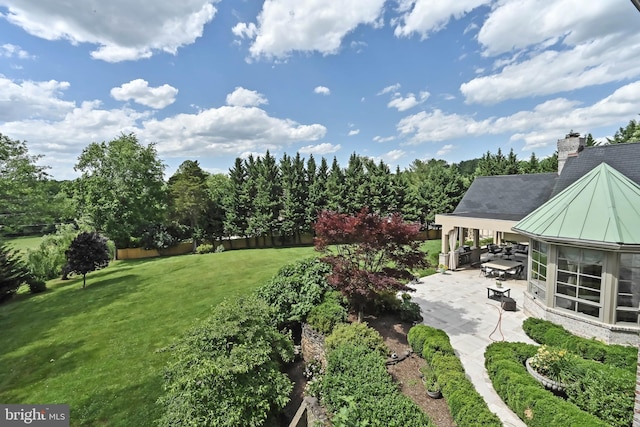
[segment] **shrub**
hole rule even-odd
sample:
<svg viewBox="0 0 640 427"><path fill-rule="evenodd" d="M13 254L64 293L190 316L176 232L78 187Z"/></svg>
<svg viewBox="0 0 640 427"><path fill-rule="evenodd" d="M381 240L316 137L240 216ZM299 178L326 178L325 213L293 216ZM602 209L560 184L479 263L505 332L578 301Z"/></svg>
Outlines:
<svg viewBox="0 0 640 427"><path fill-rule="evenodd" d="M172 354L172 359L164 370L164 395L158 399L158 404L164 408L164 413L158 421L159 426L262 426L288 402L292 385L286 375L280 371L280 362L293 360L293 345L290 337L283 335L272 325L269 307L264 302L254 298L226 301L216 306L208 318L190 331L179 341L168 349Z"/></svg>
<svg viewBox="0 0 640 427"><path fill-rule="evenodd" d="M10 298L14 295L22 284L33 279L33 278L17 251L9 249L5 243L0 240L0 302Z"/></svg>
<svg viewBox="0 0 640 427"><path fill-rule="evenodd" d="M56 226L55 234L44 235L37 248L27 250L26 258L26 262L31 274L43 280L48 280L61 276L62 269L66 262L65 252L69 247L74 238L78 235L79 231L77 227L73 224L64 224Z"/></svg>
<svg viewBox="0 0 640 427"><path fill-rule="evenodd" d="M325 335L331 334L335 326L346 321L347 317L347 310L343 304L343 297L336 291L326 292L322 303L312 308L308 314L307 319L307 323L315 330Z"/></svg>
<svg viewBox="0 0 640 427"><path fill-rule="evenodd" d="M209 244L201 244L197 246L196 251L197 254L205 254L212 253L214 252L214 248L213 245Z"/></svg>
<svg viewBox="0 0 640 427"><path fill-rule="evenodd" d="M636 375L626 370L594 361L579 359L572 372L573 376L566 390L568 400L583 410L598 417L612 426L621 427L632 425L633 419Z"/></svg>
<svg viewBox="0 0 640 427"><path fill-rule="evenodd" d="M387 356L389 351L381 335L375 330L367 326L367 323L354 323L348 324L345 323L336 325L331 334L327 336L325 342L326 350L330 351L338 347L343 344L350 343L354 345L364 346L372 351L380 353L383 356Z"/></svg>
<svg viewBox="0 0 640 427"><path fill-rule="evenodd" d="M275 321L280 325L290 321L304 321L312 308L322 302L323 296L330 288L326 280L326 276L331 267L315 258L309 258L283 267L269 281L257 290L258 296L269 304L273 310Z"/></svg>
<svg viewBox="0 0 640 427"><path fill-rule="evenodd" d="M545 427L562 425L603 427L609 425L596 417L581 410L577 406L558 397L546 389L527 372L524 364L526 359L533 356L537 350L536 346L522 343L495 342L489 345L485 353L485 365L494 388L503 401L529 426L536 427Z"/></svg>
<svg viewBox="0 0 640 427"><path fill-rule="evenodd" d="M220 244L216 247L215 252L217 253L221 253L225 251L225 248L223 244Z"/></svg>
<svg viewBox="0 0 640 427"><path fill-rule="evenodd" d="M39 278L34 278L30 280L29 280L28 284L30 292L36 294L34 293L38 293L43 292L47 290L46 283L45 281Z"/></svg>
<svg viewBox="0 0 640 427"><path fill-rule="evenodd" d="M594 339L588 339L576 336L572 334L564 328L549 321L531 317L526 319L523 323L523 328L527 335L537 342L541 344L564 348L577 355L583 358L598 361L628 370L635 373L637 369L637 347L633 346L608 345Z"/></svg>
<svg viewBox="0 0 640 427"><path fill-rule="evenodd" d="M449 407L453 418L458 426L503 426L497 415L491 412L484 400L467 377L460 361L456 356L448 337L444 331L424 325L416 325L409 330L408 339L413 350L418 353L418 346L422 346L419 352L427 361L442 389L442 393Z"/></svg>
<svg viewBox="0 0 640 427"><path fill-rule="evenodd" d="M369 348L344 342L329 352L326 373L321 379L319 388L321 400L333 414L332 422L334 426L357 426L385 427L389 426L428 427L432 425L426 414L406 396L400 393L397 386L388 373L385 364L385 358L377 352L372 352Z"/></svg>

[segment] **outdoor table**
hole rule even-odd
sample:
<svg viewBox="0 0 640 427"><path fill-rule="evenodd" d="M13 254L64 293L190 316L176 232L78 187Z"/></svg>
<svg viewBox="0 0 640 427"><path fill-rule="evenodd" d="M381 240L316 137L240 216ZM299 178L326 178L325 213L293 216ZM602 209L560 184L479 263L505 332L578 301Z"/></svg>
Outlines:
<svg viewBox="0 0 640 427"><path fill-rule="evenodd" d="M487 296L488 298L497 297L503 298L506 293L506 296L510 298L510 287L498 287L494 285L490 286L487 286Z"/></svg>
<svg viewBox="0 0 640 427"><path fill-rule="evenodd" d="M492 269L502 271L507 271L516 267L521 264L517 261L505 260L501 259L497 259L482 264L482 266Z"/></svg>

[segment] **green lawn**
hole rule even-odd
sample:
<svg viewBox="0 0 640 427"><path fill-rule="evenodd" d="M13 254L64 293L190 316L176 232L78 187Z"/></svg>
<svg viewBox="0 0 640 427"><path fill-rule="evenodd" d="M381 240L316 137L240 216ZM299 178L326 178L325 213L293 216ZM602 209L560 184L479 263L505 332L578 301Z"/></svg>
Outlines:
<svg viewBox="0 0 640 427"><path fill-rule="evenodd" d="M64 282L56 280L48 282L50 290L38 295L21 294L11 301L0 306L0 403L66 403L71 405L71 425L151 426L161 413L155 402L161 393L162 373L168 354L155 351L170 344L199 319L206 317L212 307L224 299L248 294L271 277L283 265L315 254L313 247L278 249L242 250L204 255L189 255L158 259L116 262L106 269L87 275L87 290L81 290L82 277Z"/></svg>
<svg viewBox="0 0 640 427"><path fill-rule="evenodd" d="M25 254L27 249L36 249L42 240L42 236L27 236L25 237L21 237L6 239L6 243L11 247Z"/></svg>

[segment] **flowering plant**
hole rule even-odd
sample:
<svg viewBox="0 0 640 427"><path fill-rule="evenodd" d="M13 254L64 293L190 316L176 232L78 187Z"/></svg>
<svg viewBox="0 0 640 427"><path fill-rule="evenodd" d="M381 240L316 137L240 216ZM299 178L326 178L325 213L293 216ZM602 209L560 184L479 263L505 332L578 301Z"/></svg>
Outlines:
<svg viewBox="0 0 640 427"><path fill-rule="evenodd" d="M561 349L543 345L538 348L536 353L529 361L530 366L538 373L554 381L560 381L568 374L569 374L575 360L575 355L571 354L565 349Z"/></svg>
<svg viewBox="0 0 640 427"><path fill-rule="evenodd" d="M448 270L448 266L443 264L439 264L437 269L438 271L443 273L447 271Z"/></svg>

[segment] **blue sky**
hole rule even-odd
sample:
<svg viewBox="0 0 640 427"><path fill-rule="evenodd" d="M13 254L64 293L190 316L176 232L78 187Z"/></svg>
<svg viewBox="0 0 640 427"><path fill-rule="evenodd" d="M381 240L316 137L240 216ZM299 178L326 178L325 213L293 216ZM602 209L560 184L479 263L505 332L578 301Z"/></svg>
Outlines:
<svg viewBox="0 0 640 427"><path fill-rule="evenodd" d="M31 153L45 155L40 163L51 166L50 173L56 180L76 177L73 167L82 149L92 142L108 141L123 133L135 132L142 143L155 143L170 176L184 159L197 160L210 173L227 172L237 156L262 155L268 150L279 159L284 154L336 158L345 167L352 152L406 168L416 159L440 158L452 163L478 157L488 151L513 149L520 159L553 154L558 140L571 130L603 139L640 114L640 15L628 0L457 0L269 0L264 2L237 0L109 0L0 0L0 132L14 139L26 140Z"/></svg>

